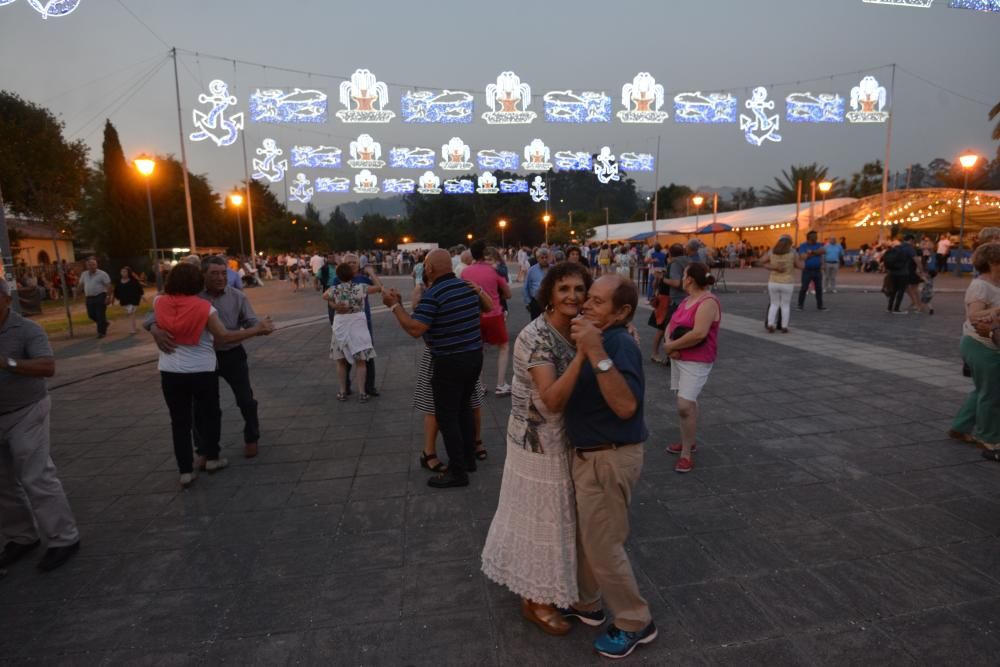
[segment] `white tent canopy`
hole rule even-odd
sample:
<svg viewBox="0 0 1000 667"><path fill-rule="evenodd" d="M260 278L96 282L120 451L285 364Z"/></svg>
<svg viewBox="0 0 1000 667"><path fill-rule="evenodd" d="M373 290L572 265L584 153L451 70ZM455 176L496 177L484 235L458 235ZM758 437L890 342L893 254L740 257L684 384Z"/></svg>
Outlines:
<svg viewBox="0 0 1000 667"><path fill-rule="evenodd" d="M720 213L715 217L718 223L729 225L735 231L744 228L794 222L796 214L796 204L782 204ZM650 238L654 229L653 221L646 221L594 226L594 233L590 241L624 241L638 237ZM661 219L656 221L655 230L657 234L689 234L713 222L711 210L706 214L677 218ZM824 211L828 213L841 206L856 202L854 198L845 197L826 200L825 207L818 201L815 206L815 218L819 218ZM810 204L806 202L801 205L799 216L799 228L808 228L810 217Z"/></svg>

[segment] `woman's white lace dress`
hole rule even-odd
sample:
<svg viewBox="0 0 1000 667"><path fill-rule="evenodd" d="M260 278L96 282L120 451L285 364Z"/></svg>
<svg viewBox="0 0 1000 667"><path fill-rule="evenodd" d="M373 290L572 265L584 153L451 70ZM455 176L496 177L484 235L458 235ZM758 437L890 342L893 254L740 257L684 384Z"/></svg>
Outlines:
<svg viewBox="0 0 1000 667"><path fill-rule="evenodd" d="M536 602L568 606L577 600L576 522L574 490L571 475L571 450L566 439L562 415L548 411L540 399L531 379L529 368L542 365L553 365L558 376L562 374L575 354L573 346L547 324L544 314L526 326L518 336L513 351L514 371L511 412L507 432L507 453L498 505L482 553L482 569L486 576L520 596Z"/></svg>

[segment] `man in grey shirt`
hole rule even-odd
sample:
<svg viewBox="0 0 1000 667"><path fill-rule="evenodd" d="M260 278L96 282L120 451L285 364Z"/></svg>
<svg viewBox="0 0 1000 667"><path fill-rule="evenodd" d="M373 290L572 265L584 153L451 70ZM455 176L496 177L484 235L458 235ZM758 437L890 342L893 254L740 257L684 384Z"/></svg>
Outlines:
<svg viewBox="0 0 1000 667"><path fill-rule="evenodd" d="M11 288L6 281L0 278L0 532L5 544L0 556L0 569L12 564L40 545L40 533L47 541L47 551L38 564L39 569L50 571L64 564L79 550L80 542L76 522L50 455L49 400L45 378L55 375L55 360L47 337L39 325L11 310Z"/></svg>
<svg viewBox="0 0 1000 667"><path fill-rule="evenodd" d="M217 374L229 384L244 419L244 456L251 459L257 455L260 432L258 416L258 404L254 397L250 381L246 350L241 343L226 345L216 343ZM245 294L227 284L227 262L221 257L213 256L203 261L205 288L199 296L208 301L217 309L219 318L227 329L234 330L250 328L256 325L259 320ZM144 325L152 334L159 348L168 355L177 348L170 334L156 326L155 320L151 314Z"/></svg>
<svg viewBox="0 0 1000 667"><path fill-rule="evenodd" d="M89 256L86 261L86 269L81 275L78 290L82 290L85 296L87 315L97 326L97 338L105 337L109 324L106 317L106 307L112 303L114 287L112 282L107 273L99 269L95 256Z"/></svg>

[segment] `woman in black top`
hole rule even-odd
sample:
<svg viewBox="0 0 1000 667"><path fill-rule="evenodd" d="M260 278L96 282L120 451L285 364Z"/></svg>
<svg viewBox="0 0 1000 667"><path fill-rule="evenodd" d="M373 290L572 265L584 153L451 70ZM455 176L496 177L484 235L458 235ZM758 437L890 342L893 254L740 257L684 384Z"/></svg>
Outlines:
<svg viewBox="0 0 1000 667"><path fill-rule="evenodd" d="M114 290L114 298L127 310L132 334L136 334L136 310L143 298L143 288L138 278L129 266L123 266L120 271L120 279L116 282Z"/></svg>

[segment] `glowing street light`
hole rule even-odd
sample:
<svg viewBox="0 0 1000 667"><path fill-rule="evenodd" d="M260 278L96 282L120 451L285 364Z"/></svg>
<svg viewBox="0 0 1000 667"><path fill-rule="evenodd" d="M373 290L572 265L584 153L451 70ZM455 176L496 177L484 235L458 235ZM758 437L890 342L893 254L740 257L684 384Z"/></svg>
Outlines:
<svg viewBox="0 0 1000 667"><path fill-rule="evenodd" d="M506 249L505 248L505 229L507 225L507 222L504 218L498 221L498 225L501 231L502 243L502 248Z"/></svg>
<svg viewBox="0 0 1000 667"><path fill-rule="evenodd" d="M964 231L968 193L968 186L969 172L975 167L979 160L979 156L970 152L968 152L959 157L959 161L964 171L964 182L961 213L961 221L958 247L957 272L960 277L962 269L961 265Z"/></svg>
<svg viewBox="0 0 1000 667"><path fill-rule="evenodd" d="M383 244L384 242L384 241L383 237L379 237L376 239L376 243L379 245Z"/></svg>
<svg viewBox="0 0 1000 667"><path fill-rule="evenodd" d="M471 242L473 238L473 234L472 233L468 233L466 236L467 240Z"/></svg>
<svg viewBox="0 0 1000 667"><path fill-rule="evenodd" d="M405 245L406 244L410 242L410 237L406 236L405 235L402 239L402 241Z"/></svg>
<svg viewBox="0 0 1000 667"><path fill-rule="evenodd" d="M543 220L545 231L545 243L547 246L549 242L548 231L549 223L552 217L547 213L543 215Z"/></svg>
<svg viewBox="0 0 1000 667"><path fill-rule="evenodd" d="M134 164L136 168L144 178L146 188L148 212L151 230L151 238L153 250L153 268L156 277L157 291L162 293L162 275L159 264L159 256L157 250L157 242L154 217L151 199L150 179L155 169L156 163L153 158L144 153L134 160Z"/></svg>
<svg viewBox="0 0 1000 667"><path fill-rule="evenodd" d="M696 209L696 232L697 234L699 224L700 212L700 207L704 201L704 197L700 195L696 195L690 200L694 205Z"/></svg>
<svg viewBox="0 0 1000 667"><path fill-rule="evenodd" d="M237 222L237 226L239 234L240 250L241 263L244 255L244 246L242 232L242 228L240 212L240 208L244 201L244 196L237 190L235 189L229 196L229 200L236 212Z"/></svg>

